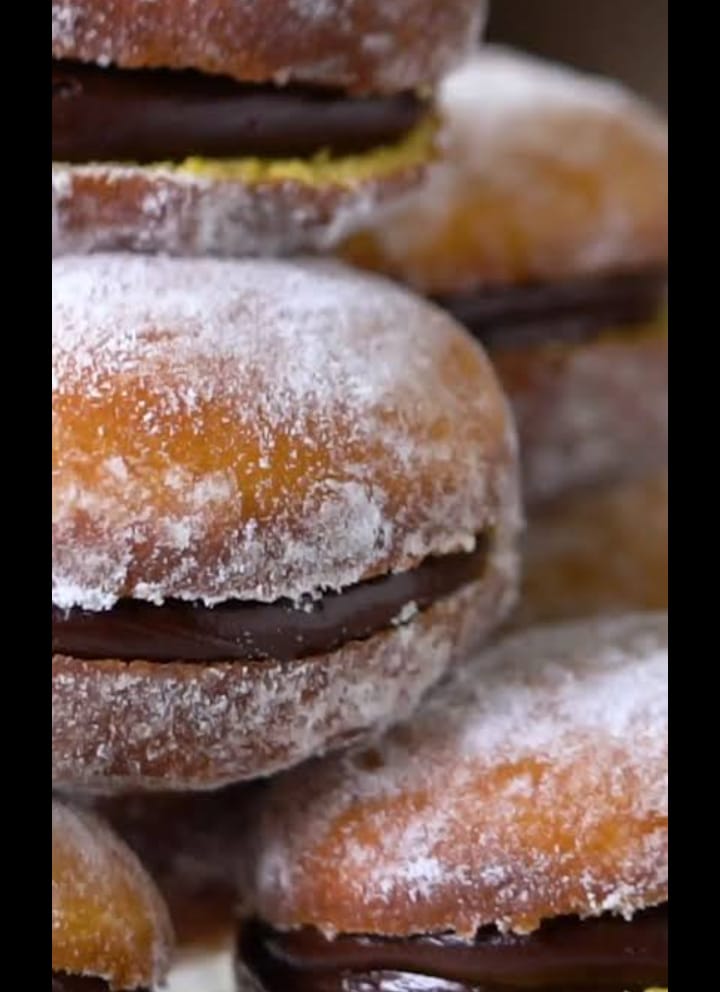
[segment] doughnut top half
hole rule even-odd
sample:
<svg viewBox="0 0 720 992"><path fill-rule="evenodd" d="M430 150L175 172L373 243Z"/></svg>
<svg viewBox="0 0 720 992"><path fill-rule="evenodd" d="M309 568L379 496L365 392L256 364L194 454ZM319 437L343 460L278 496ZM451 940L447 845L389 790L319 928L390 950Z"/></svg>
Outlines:
<svg viewBox="0 0 720 992"><path fill-rule="evenodd" d="M428 555L473 549L478 533L492 530L496 548L509 548L518 523L515 436L502 393L482 351L447 315L389 283L323 262L183 260L154 257L96 256L55 260L53 274L53 603L62 608L108 609L122 596L159 603L168 598L199 601L299 599L417 564Z"/></svg>
<svg viewBox="0 0 720 992"><path fill-rule="evenodd" d="M92 0L52 0L52 57L131 67L191 69L230 76L247 82L305 83L342 88L354 93L404 91L434 83L474 48L486 16L486 0L312 0Z"/></svg>
<svg viewBox="0 0 720 992"><path fill-rule="evenodd" d="M254 887L259 914L278 928L312 925L331 935L337 932L402 935L452 931L468 937L485 924L520 932L532 931L544 919L572 913L584 917L610 912L625 916L667 900L667 614L647 613L547 627L508 637L476 656L433 693L415 716L370 745L303 766L276 779L265 798L258 829Z"/></svg>
<svg viewBox="0 0 720 992"><path fill-rule="evenodd" d="M167 911L150 879L132 852L95 816L52 800L52 970L104 978L113 988L153 987L166 975L172 936Z"/></svg>
<svg viewBox="0 0 720 992"><path fill-rule="evenodd" d="M508 49L488 45L443 81L438 92L438 107L445 121L445 150L428 183L379 217L365 232L350 239L342 253L358 264L390 274L429 294L460 292L487 287L664 266L667 262L668 188L667 122L652 108L616 82L588 75Z"/></svg>

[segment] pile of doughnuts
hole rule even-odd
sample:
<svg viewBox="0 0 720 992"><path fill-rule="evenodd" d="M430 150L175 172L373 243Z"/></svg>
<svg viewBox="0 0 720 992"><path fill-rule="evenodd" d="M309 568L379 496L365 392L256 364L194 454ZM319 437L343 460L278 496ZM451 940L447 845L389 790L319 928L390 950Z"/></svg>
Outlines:
<svg viewBox="0 0 720 992"><path fill-rule="evenodd" d="M479 43L487 11L482 0L154 0L53 0L52 545L52 992L468 992L509 990L638 992L667 985L667 558L666 129L656 114L617 86Z"/></svg>

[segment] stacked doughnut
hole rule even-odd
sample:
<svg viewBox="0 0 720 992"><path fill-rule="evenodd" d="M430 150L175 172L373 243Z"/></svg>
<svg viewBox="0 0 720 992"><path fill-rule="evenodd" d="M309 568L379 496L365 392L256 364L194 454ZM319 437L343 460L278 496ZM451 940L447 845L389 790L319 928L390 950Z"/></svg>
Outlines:
<svg viewBox="0 0 720 992"><path fill-rule="evenodd" d="M667 349L665 291L667 263L667 125L657 113L618 85L489 44L441 84L438 101L445 120L445 152L427 184L343 246L342 253L357 263L395 277L436 300L462 322L487 347L514 408L521 445L525 495L533 504L575 489L663 471L667 457Z"/></svg>
<svg viewBox="0 0 720 992"><path fill-rule="evenodd" d="M431 100L433 84L471 48L484 18L483 0L392 0L262 0L248 3L228 0L52 0L53 110L53 233L56 253L118 249L208 255L283 254L331 245L367 217L372 208L416 183L432 154L438 127Z"/></svg>
<svg viewBox="0 0 720 992"><path fill-rule="evenodd" d="M206 788L272 773L408 712L450 663L486 635L506 613L515 589L518 520L515 440L503 395L485 355L451 318L398 287L321 261L183 259L101 254L57 258L53 272L53 501L53 764L56 783L70 788Z"/></svg>
<svg viewBox="0 0 720 992"><path fill-rule="evenodd" d="M504 618L517 587L516 538L520 521L515 434L504 396L483 352L450 317L398 287L331 262L264 258L334 245L382 203L419 181L434 153L438 128L431 87L475 42L483 16L482 3L461 0L439 7L424 0L240 4L209 1L179 5L55 1L53 5L53 673L53 783L71 802L54 815L54 831L77 853L57 856L61 878L55 885L53 982L59 987L149 987L164 977L170 939L159 897L118 839L82 809L90 792L209 789L266 775L358 739L412 712L427 689ZM106 853L125 864L116 888L101 889Z"/></svg>
<svg viewBox="0 0 720 992"><path fill-rule="evenodd" d="M667 262L667 125L660 115L620 85L489 44L442 82L438 99L445 125L445 149L427 184L342 245L342 254L356 263L393 276L434 299L455 316L485 345L511 402L519 434L524 492L529 508L522 601L515 624L633 608L667 607L667 520L668 362L665 293Z"/></svg>
<svg viewBox="0 0 720 992"><path fill-rule="evenodd" d="M241 919L237 946L240 981L248 971L269 992L392 992L509 990L637 992L667 982L667 616L647 613L547 627L507 637L456 670L415 715L372 743L285 773L270 784L257 817L249 880L253 910Z"/></svg>
<svg viewBox="0 0 720 992"><path fill-rule="evenodd" d="M649 531L624 586L607 563L647 508L648 475L665 464L667 352L662 323L665 257L665 141L663 124L624 92L502 51L475 50L485 11L477 0L261 0L53 0L53 991L152 990L169 978L171 992L458 992L525 988L640 992L667 982L666 617L646 612L588 621L586 614L665 606ZM534 509L524 550L530 563L518 612L521 488ZM504 620L523 626L572 615L577 623L495 637ZM198 971L196 958L224 941L220 971ZM622 479L624 491L574 491Z"/></svg>

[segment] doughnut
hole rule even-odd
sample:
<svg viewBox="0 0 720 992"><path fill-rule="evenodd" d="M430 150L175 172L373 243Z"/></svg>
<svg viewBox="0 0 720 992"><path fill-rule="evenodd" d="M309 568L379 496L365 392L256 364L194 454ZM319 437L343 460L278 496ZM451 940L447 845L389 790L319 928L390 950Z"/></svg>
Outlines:
<svg viewBox="0 0 720 992"><path fill-rule="evenodd" d="M634 480L600 489L570 494L530 513L522 544L523 576L519 604L511 619L512 626L525 627L539 622L556 621L613 612L668 609L668 527L667 474Z"/></svg>
<svg viewBox="0 0 720 992"><path fill-rule="evenodd" d="M53 799L52 810L52 992L101 992L111 990L149 989L166 977L172 934L166 909L151 880L129 848L95 815Z"/></svg>
<svg viewBox="0 0 720 992"><path fill-rule="evenodd" d="M166 992L237 992L233 969L235 916L245 897L247 886L236 870L245 857L248 829L248 813L264 784L263 780L206 792L146 793L74 796L74 800L97 811L137 855L154 880L169 911L176 940L176 950L167 979Z"/></svg>
<svg viewBox="0 0 720 992"><path fill-rule="evenodd" d="M427 688L506 616L517 589L516 541L520 526L516 437L507 404L482 349L441 310L378 278L324 261L186 259L100 254L59 258L53 262L53 774L56 787L108 790L209 788L266 775L342 743L411 710Z"/></svg>
<svg viewBox="0 0 720 992"><path fill-rule="evenodd" d="M409 91L438 82L476 42L487 10L483 0L383 0L259 0L250 4L227 0L156 0L150 9L145 0L52 0L52 59L76 59L103 67L114 64L124 68L192 69L211 75L225 75L242 82L273 82L279 86L295 83L342 89L356 95Z"/></svg>
<svg viewBox="0 0 720 992"><path fill-rule="evenodd" d="M268 0L243 4L230 0L155 0L53 0L52 20L53 250L55 254L121 250L189 255L275 255L330 248L384 204L419 182L434 152L436 125L431 99L432 84L471 49L484 20L485 4L476 0L455 0L438 6L429 0L309 0Z"/></svg>
<svg viewBox="0 0 720 992"><path fill-rule="evenodd" d="M667 347L664 303L667 261L667 130L665 120L619 85L496 46L485 46L474 58L448 76L438 91L438 107L444 123L441 157L423 187L390 205L344 241L337 252L348 261L405 282L445 307L486 345L512 404L518 424L526 499L537 503L573 488L661 470L667 461Z"/></svg>
<svg viewBox="0 0 720 992"><path fill-rule="evenodd" d="M463 992L483 988L632 992L667 984L667 613L638 613L535 628L501 639L457 668L408 721L342 754L310 762L272 780L253 815L251 915L240 922L237 954L267 992L341 992L441 989Z"/></svg>

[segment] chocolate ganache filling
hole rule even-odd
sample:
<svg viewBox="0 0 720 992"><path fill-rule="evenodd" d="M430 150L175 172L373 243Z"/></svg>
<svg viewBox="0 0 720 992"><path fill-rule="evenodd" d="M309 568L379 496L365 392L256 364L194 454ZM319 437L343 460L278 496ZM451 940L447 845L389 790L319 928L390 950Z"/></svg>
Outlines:
<svg viewBox="0 0 720 992"><path fill-rule="evenodd" d="M52 159L72 163L111 161L141 163L177 161L194 156L214 158L310 156L321 151L337 154L357 153L400 140L423 118L428 108L424 101L410 93L378 97L351 98L340 92L307 87L242 84L226 77L206 75L195 71L133 70L99 67L70 62L54 62L52 77Z"/></svg>
<svg viewBox="0 0 720 992"><path fill-rule="evenodd" d="M667 276L666 270L653 269L609 276L589 276L566 281L531 284L480 290L438 296L435 301L447 310L486 346L492 349L508 348L553 342L577 343L591 339L612 328L626 328L656 320L664 299Z"/></svg>
<svg viewBox="0 0 720 992"><path fill-rule="evenodd" d="M269 992L377 992L400 989L404 992L468 992L638 992L667 983L667 904L637 914L630 922L610 915L594 919L560 918L547 922L529 935L502 934L494 927L482 928L471 942L449 935L384 938L344 934L330 940L312 928L280 933L255 919L242 927L239 940L239 956Z"/></svg>
<svg viewBox="0 0 720 992"><path fill-rule="evenodd" d="M473 552L428 557L414 569L375 578L297 605L288 600L266 603L234 600L212 607L172 600L158 606L140 600L122 600L106 612L52 608L52 652L82 659L103 659L165 661L251 661L271 658L280 661L291 661L330 652L349 642L365 639L407 619L482 576L487 558L489 538L480 534Z"/></svg>

